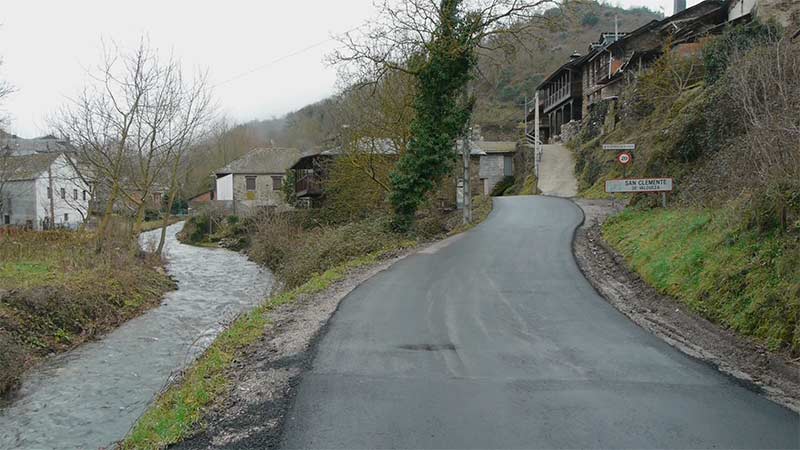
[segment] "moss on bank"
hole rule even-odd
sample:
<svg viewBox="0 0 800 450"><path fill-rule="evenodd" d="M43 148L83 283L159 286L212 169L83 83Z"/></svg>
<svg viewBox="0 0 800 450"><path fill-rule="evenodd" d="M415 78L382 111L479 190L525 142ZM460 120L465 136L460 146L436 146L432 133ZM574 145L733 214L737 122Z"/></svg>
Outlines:
<svg viewBox="0 0 800 450"><path fill-rule="evenodd" d="M165 292L174 288L174 284L163 271L159 260L142 255L134 255L124 246L109 246L110 250L97 255L93 249L92 233L60 231L32 232L22 231L0 237L0 394L6 393L15 385L22 373L42 357L69 349L139 314L146 309L159 303Z"/></svg>
<svg viewBox="0 0 800 450"><path fill-rule="evenodd" d="M603 227L604 237L651 286L680 300L702 315L739 333L753 337L765 343L772 349L789 349L796 354L800 353L800 243L797 236L777 233L766 234L742 230L730 209L682 209L628 210L608 220Z"/></svg>

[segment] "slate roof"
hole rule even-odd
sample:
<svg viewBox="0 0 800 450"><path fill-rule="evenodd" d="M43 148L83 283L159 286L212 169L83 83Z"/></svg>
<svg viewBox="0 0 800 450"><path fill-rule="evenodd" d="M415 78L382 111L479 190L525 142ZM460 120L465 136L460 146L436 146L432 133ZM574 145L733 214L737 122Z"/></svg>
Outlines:
<svg viewBox="0 0 800 450"><path fill-rule="evenodd" d="M32 139L21 138L16 135L5 134L0 137L0 150L10 150L12 154L17 156L38 153L71 153L76 151L76 148L68 141L57 138L55 136L49 135L38 138Z"/></svg>
<svg viewBox="0 0 800 450"><path fill-rule="evenodd" d="M233 161L224 167L216 171L216 175L239 174L283 174L297 162L302 157L302 151L298 149L288 148L256 148L238 159Z"/></svg>
<svg viewBox="0 0 800 450"><path fill-rule="evenodd" d="M46 171L61 154L55 152L51 153L44 153L16 156L9 156L0 161L0 175L7 181L16 181L33 180L37 178Z"/></svg>
<svg viewBox="0 0 800 450"><path fill-rule="evenodd" d="M487 154L498 153L512 153L516 151L517 142L513 141L484 141L471 141L472 145Z"/></svg>

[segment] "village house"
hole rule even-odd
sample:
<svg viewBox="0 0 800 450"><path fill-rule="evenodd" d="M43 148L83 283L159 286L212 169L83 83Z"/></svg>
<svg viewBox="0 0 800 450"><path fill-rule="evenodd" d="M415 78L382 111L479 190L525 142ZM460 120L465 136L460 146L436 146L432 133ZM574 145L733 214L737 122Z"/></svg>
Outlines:
<svg viewBox="0 0 800 450"><path fill-rule="evenodd" d="M536 107L540 110L540 130L543 142L560 137L564 131L564 125L572 121L577 124L600 102L614 102L622 93L629 79L626 75L636 73L647 67L663 54L665 44L681 55L693 55L700 51L703 37L719 33L728 25L750 20L760 6L762 18L766 15L763 10L782 0L706 0L687 9L683 0L675 0L676 13L661 20L654 20L630 32L603 32L598 40L590 44L586 55L573 54L569 61L555 71L536 87L541 101L525 114L529 122L533 121Z"/></svg>
<svg viewBox="0 0 800 450"><path fill-rule="evenodd" d="M210 203L215 200L215 190L208 190L189 198L187 202L188 206L191 210L195 210L201 207Z"/></svg>
<svg viewBox="0 0 800 450"><path fill-rule="evenodd" d="M514 175L514 156L517 151L517 143L510 141L484 141L480 133L480 126L474 126L470 143L470 171L472 195L489 195L494 187L506 177ZM295 179L295 195L300 206L317 207L321 205L324 194L324 187L327 176L327 169L331 161L344 155L340 147L306 153L292 167ZM397 147L390 139L363 139L357 151L364 155L382 158L397 158L399 154ZM438 200L442 207L460 205L463 198L462 166L458 162L454 167L452 187L441 192L443 197ZM462 144L459 140L453 150L460 153Z"/></svg>
<svg viewBox="0 0 800 450"><path fill-rule="evenodd" d="M225 210L235 214L247 214L259 209L286 206L283 188L286 172L299 160L302 155L300 150L287 148L257 148L222 168L216 171L215 203L220 204Z"/></svg>
<svg viewBox="0 0 800 450"><path fill-rule="evenodd" d="M478 155L478 183L476 183L483 195L489 195L497 184L501 182L504 178L509 177L514 175L514 156L517 151L517 143L512 141L485 141L481 140L471 140L472 154Z"/></svg>
<svg viewBox="0 0 800 450"><path fill-rule="evenodd" d="M76 228L86 220L91 197L89 187L79 173L69 154L58 152L47 152L4 157L0 169L0 208L1 226L25 227L37 230L41 230L55 227Z"/></svg>
<svg viewBox="0 0 800 450"><path fill-rule="evenodd" d="M295 183L295 196L298 200L298 205L306 207L317 207L321 205L324 189L324 185L328 175L328 165L332 160L344 156L351 151L352 155L367 156L378 158L397 158L399 154L397 146L391 139L381 138L365 138L360 140L358 146L353 145L352 149L345 151L340 147L336 147L321 151L313 151L303 154L291 168L294 173Z"/></svg>
<svg viewBox="0 0 800 450"><path fill-rule="evenodd" d="M540 94L541 109L542 115L540 120L547 124L547 132L553 136L560 135L562 125L574 120L581 121L582 103L582 91L581 74L582 66L587 58L574 53L567 62L542 81L536 88Z"/></svg>

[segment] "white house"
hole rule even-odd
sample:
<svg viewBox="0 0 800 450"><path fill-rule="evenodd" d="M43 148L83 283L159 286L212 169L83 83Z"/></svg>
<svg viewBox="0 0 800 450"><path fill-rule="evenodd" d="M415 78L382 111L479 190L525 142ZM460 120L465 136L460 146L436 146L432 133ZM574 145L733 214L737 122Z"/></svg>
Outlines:
<svg viewBox="0 0 800 450"><path fill-rule="evenodd" d="M36 230L46 229L52 226L59 227L75 228L85 221L89 208L90 194L89 187L77 171L75 164L66 153L53 152L51 153L39 153L17 156L4 156L0 162L0 226L26 226Z"/></svg>

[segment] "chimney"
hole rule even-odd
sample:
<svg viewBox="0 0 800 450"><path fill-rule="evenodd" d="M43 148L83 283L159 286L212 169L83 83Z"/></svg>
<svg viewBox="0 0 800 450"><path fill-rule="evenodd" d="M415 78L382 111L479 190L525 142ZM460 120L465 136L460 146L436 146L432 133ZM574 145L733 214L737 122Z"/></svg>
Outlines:
<svg viewBox="0 0 800 450"><path fill-rule="evenodd" d="M569 58L570 61L574 61L580 58L581 58L581 54L576 51L571 54Z"/></svg>
<svg viewBox="0 0 800 450"><path fill-rule="evenodd" d="M676 14L685 10L686 8L686 0L674 0L674 7L673 14Z"/></svg>

